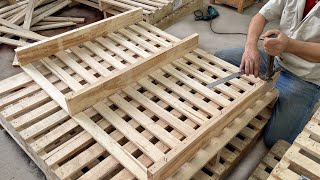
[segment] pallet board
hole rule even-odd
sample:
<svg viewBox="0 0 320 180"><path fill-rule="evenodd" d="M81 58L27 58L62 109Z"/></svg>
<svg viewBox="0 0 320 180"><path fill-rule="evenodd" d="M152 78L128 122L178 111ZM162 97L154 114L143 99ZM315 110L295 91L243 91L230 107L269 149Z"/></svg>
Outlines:
<svg viewBox="0 0 320 180"><path fill-rule="evenodd" d="M295 140L293 144L284 155L281 160L274 169L268 179L272 180L273 179L288 179L292 180L299 179L303 176L310 179L320 179L320 170L319 172L320 166L320 108L318 110Z"/></svg>
<svg viewBox="0 0 320 180"><path fill-rule="evenodd" d="M179 19L180 18L189 14L198 9L202 8L203 1L199 0L139 0L134 1L132 0L74 0L77 2L99 9L105 13L112 15L116 15L136 8L143 8L143 14L144 20L150 24L154 24L157 27L163 29Z"/></svg>
<svg viewBox="0 0 320 180"><path fill-rule="evenodd" d="M201 150L189 161L182 166L170 179L191 179L223 179L232 169L245 155L248 150L255 145L257 139L262 131L263 127L266 125L267 121L271 115L271 109L266 107L263 111L261 108L266 106L270 102L277 97L278 93L276 90L269 93L262 99L256 102L254 106L246 110L244 114L235 119L232 124L223 130L220 135L212 139L210 143L205 148ZM217 158L218 155L218 162Z"/></svg>
<svg viewBox="0 0 320 180"><path fill-rule="evenodd" d="M195 0L193 0L191 1L179 9L168 15L157 22L153 25L161 29L166 29L172 25L176 23L181 19L186 16L193 13L195 11L202 8L203 6L203 1Z"/></svg>
<svg viewBox="0 0 320 180"><path fill-rule="evenodd" d="M218 136L225 127L274 87L274 83L268 83L252 77L243 76L210 89L206 88L207 84L236 72L238 68L195 47L197 35L180 40L140 20L143 11L138 9L87 26L80 29L56 36L16 50L20 60L25 61L23 68L26 72L3 81L0 86L2 123L6 129L37 163L50 179L81 179L107 177L122 179L162 179L170 176L210 141L213 136ZM80 112L70 116L65 105L65 96L78 93L82 89L95 87L93 93L99 93L98 89L109 84L114 84L115 93L100 93L98 102ZM95 98L96 94L88 94L88 102ZM118 23L108 29L104 28L106 23L110 25L114 22ZM34 59L30 56L29 52L34 53ZM44 49L33 50L39 46Z"/></svg>
<svg viewBox="0 0 320 180"><path fill-rule="evenodd" d="M270 175L272 171L276 166L282 158L283 156L289 148L290 146L290 144L283 140L279 140L270 150L266 156L264 157L262 161L249 178L249 180L266 180Z"/></svg>
<svg viewBox="0 0 320 180"><path fill-rule="evenodd" d="M232 7L237 8L237 12L239 13L243 13L244 8L248 7L249 6L250 6L256 2L253 0L212 0L212 3L215 4L224 4Z"/></svg>

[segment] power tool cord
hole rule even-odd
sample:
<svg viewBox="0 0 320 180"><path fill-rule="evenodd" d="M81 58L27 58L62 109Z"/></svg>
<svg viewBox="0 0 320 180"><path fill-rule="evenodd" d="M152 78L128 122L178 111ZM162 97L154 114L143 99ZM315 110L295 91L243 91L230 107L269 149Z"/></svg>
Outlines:
<svg viewBox="0 0 320 180"><path fill-rule="evenodd" d="M214 18L212 17L211 16L210 24L210 28L212 32L216 34L227 35L243 35L247 36L248 35L247 33L237 32L218 32L214 30L212 26ZM193 12L195 13L194 14L196 18L200 17L201 15L202 17L203 13L201 10L197 10ZM263 39L259 38L259 40L265 40ZM200 16L199 15L200 12Z"/></svg>

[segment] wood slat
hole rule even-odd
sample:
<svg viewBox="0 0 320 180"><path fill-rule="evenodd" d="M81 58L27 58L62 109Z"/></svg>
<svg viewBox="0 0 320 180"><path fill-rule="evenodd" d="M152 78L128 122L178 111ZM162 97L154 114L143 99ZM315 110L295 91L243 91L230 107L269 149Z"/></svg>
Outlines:
<svg viewBox="0 0 320 180"><path fill-rule="evenodd" d="M130 154L122 149L120 145L112 138L106 133L86 115L84 113L80 113L73 117L87 132L88 132L92 135L95 140L96 140L126 168L139 179L146 179L146 168L142 165Z"/></svg>

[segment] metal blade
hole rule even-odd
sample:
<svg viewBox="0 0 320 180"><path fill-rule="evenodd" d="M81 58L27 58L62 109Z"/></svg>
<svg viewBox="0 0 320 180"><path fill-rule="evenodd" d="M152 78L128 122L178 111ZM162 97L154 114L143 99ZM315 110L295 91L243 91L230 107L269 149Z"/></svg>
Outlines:
<svg viewBox="0 0 320 180"><path fill-rule="evenodd" d="M213 83L208 84L206 87L208 87L210 89L220 84L226 83L227 82L235 78L239 77L244 74L244 71L241 71L230 75L226 77L213 82Z"/></svg>

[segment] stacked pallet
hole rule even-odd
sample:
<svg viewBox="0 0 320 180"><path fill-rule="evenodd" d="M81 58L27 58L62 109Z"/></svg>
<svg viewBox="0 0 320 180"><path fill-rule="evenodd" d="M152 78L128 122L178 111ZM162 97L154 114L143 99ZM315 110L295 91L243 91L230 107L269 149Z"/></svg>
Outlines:
<svg viewBox="0 0 320 180"><path fill-rule="evenodd" d="M198 36L193 35L181 40L162 31L143 21L142 9L127 12L51 38L40 41L16 50L21 66L25 72L0 82L1 106L1 123L8 132L45 173L49 179L95 179L104 178L133 179L164 179L170 176L210 142L213 137L217 136L230 125L245 111L246 122L250 121L272 101L276 98L277 94L275 90L267 94L275 85L251 77L243 76L210 89L206 85L238 71L237 67L231 65L197 48ZM234 122L243 123L239 120Z"/></svg>
<svg viewBox="0 0 320 180"><path fill-rule="evenodd" d="M224 129L220 135L212 139L210 144L200 151L188 162L183 165L172 177L172 179L197 179L201 180L208 179L224 179L240 161L255 145L258 138L261 134L263 129L271 115L271 108L267 107L260 112L256 117L254 117L261 109L261 107L265 107L269 101L278 95L276 91L272 93L268 94L262 99L256 102L255 105L248 109L240 116L233 121L228 127Z"/></svg>
<svg viewBox="0 0 320 180"><path fill-rule="evenodd" d="M243 13L243 11L246 7L250 6L256 2L253 0L212 0L212 3L215 4L223 4L233 7L238 9L236 10L240 13Z"/></svg>
<svg viewBox="0 0 320 180"><path fill-rule="evenodd" d="M41 0L38 1L34 0L22 0L14 4L5 6L0 9L0 25L1 23L0 31L2 34L0 38L0 43L2 43L18 47L27 45L33 42L45 39L47 37L34 33L38 31L77 25L75 24L79 23L83 23L85 18L60 17L50 16L71 3L73 1L63 1ZM12 65L18 65L16 59Z"/></svg>
<svg viewBox="0 0 320 180"><path fill-rule="evenodd" d="M289 149L290 145L290 144L283 140L279 140L270 150L266 156L264 157L262 161L249 178L249 180L267 180L270 175L272 171L276 166L282 158L286 151Z"/></svg>
<svg viewBox="0 0 320 180"><path fill-rule="evenodd" d="M318 110L295 140L292 146L286 152L281 160L274 169L268 179L272 180L275 179L286 179L290 180L307 179L320 179L320 118L320 108Z"/></svg>
<svg viewBox="0 0 320 180"><path fill-rule="evenodd" d="M179 19L201 8L202 7L203 0L135 0L137 1L129 0L74 0L76 1L101 10L106 14L115 15L137 8L143 8L144 20L149 23L154 25L162 29L166 28L175 23Z"/></svg>

